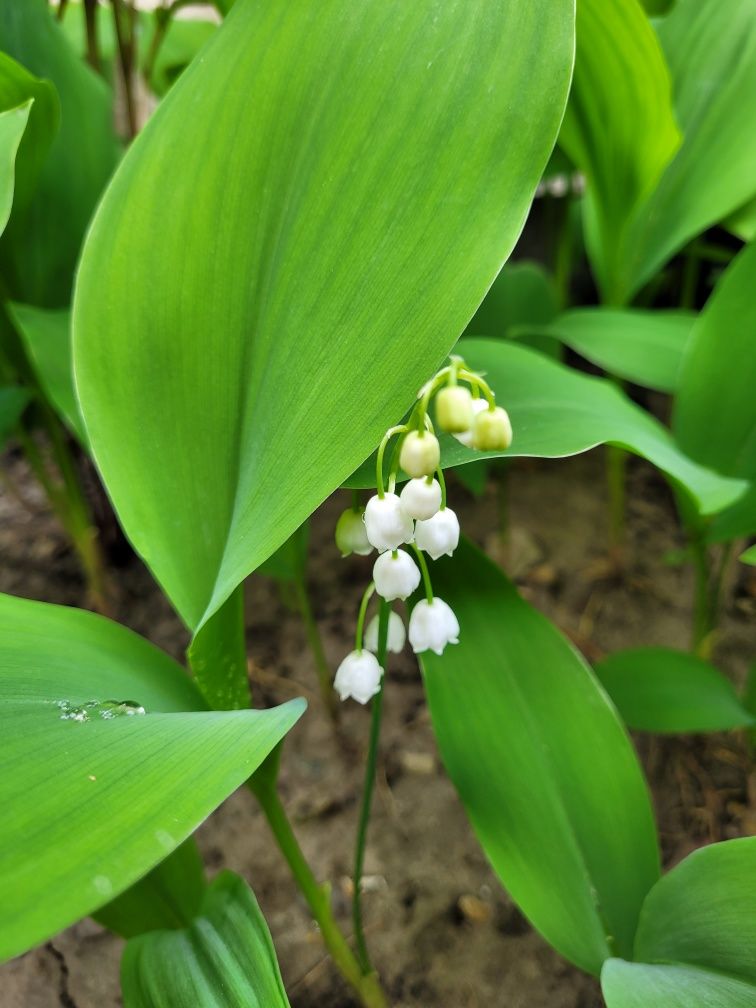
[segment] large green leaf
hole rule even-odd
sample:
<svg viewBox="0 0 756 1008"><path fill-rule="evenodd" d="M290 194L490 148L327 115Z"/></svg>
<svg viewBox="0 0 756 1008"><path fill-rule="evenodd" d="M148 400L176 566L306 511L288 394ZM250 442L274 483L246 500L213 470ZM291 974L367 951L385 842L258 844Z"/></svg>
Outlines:
<svg viewBox="0 0 756 1008"><path fill-rule="evenodd" d="M37 76L52 81L60 95L61 124L39 176L33 198L23 212L13 214L0 248L4 279L12 298L48 307L60 307L70 304L73 273L85 231L96 203L118 156L112 124L112 96L104 83L75 54L45 0L0 0L0 48Z"/></svg>
<svg viewBox="0 0 756 1008"><path fill-rule="evenodd" d="M666 648L649 647L628 649L611 654L596 666L596 673L629 727L639 731L687 733L729 730L754 724L754 719L741 703L730 681L709 663L691 654Z"/></svg>
<svg viewBox="0 0 756 1008"><path fill-rule="evenodd" d="M752 1008L756 1003L756 838L745 838L707 846L694 852L656 884L645 901L637 933L635 955L638 963L624 963L614 960L607 963L602 974L602 986L609 1008Z"/></svg>
<svg viewBox="0 0 756 1008"><path fill-rule="evenodd" d="M505 457L533 457L556 458L580 453L602 443L616 444L646 458L689 491L703 513L716 513L746 490L744 482L722 477L692 462L676 446L667 430L651 416L633 403L610 381L585 375L550 360L536 352L509 342L469 339L462 347L466 360L475 368L484 372L496 393L497 399L510 413L514 434L512 447L501 454ZM450 436L442 438L442 463L446 468L487 457L462 446ZM359 469L348 482L354 486L374 486L375 464L367 464Z"/></svg>
<svg viewBox="0 0 756 1008"><path fill-rule="evenodd" d="M577 7L577 49L574 82L559 141L575 164L585 172L589 183L586 199L586 238L594 272L608 302L622 302L621 279L624 235L632 214L653 189L681 140L673 114L670 75L659 43L639 0L579 0Z"/></svg>
<svg viewBox="0 0 756 1008"><path fill-rule="evenodd" d="M42 389L63 418L71 431L76 434L81 443L86 445L87 437L76 397L73 380L70 331L71 316L68 309L42 309L27 305L11 304L7 308L16 329L22 339L27 355L33 366Z"/></svg>
<svg viewBox="0 0 756 1008"><path fill-rule="evenodd" d="M744 563L751 565L756 565L756 544L747 549L739 556L739 560Z"/></svg>
<svg viewBox="0 0 756 1008"><path fill-rule="evenodd" d="M554 139L564 104L572 53L571 1L419 0L401 5L384 0L269 1L240 0L197 60L187 69L129 151L99 210L81 262L74 311L74 370L94 453L124 528L191 628L207 620L245 575L269 556L368 453L458 337L513 245Z"/></svg>
<svg viewBox="0 0 756 1008"><path fill-rule="evenodd" d="M683 354L696 318L694 313L678 311L650 311L595 308L578 308L563 313L546 330L591 361L617 377L657 390L672 392L677 388Z"/></svg>
<svg viewBox="0 0 756 1008"><path fill-rule="evenodd" d="M447 648L442 658L425 651L421 658L431 714L441 754L487 856L523 912L557 950L582 968L598 974L603 961L615 952L630 956L642 900L659 875L658 854L650 801L642 773L622 723L586 664L549 622L522 600L504 575L470 544L462 543L453 560L433 564L433 587L455 610L461 628L459 645Z"/></svg>
<svg viewBox="0 0 756 1008"><path fill-rule="evenodd" d="M0 959L15 955L113 899L174 849L226 797L248 777L301 714L301 700L267 711L207 712L193 683L175 662L130 631L90 613L0 595L0 698L1 702L0 795L4 824L0 840L0 882L4 910L0 924Z"/></svg>
<svg viewBox="0 0 756 1008"><path fill-rule="evenodd" d="M745 536L756 535L756 483L750 483L745 494L732 505L715 516L707 530L707 541L712 543L723 542L729 542L737 538Z"/></svg>
<svg viewBox="0 0 756 1008"><path fill-rule="evenodd" d="M270 933L252 891L240 877L225 871L215 880L206 893L200 913L186 930L157 931L131 940L125 948L122 966L122 983L124 1008L257 1008L289 1008Z"/></svg>
<svg viewBox="0 0 756 1008"><path fill-rule="evenodd" d="M753 985L728 977L716 975L690 966L668 965L650 965L611 959L603 967L601 980L607 1008L752 1008L756 1002L756 990Z"/></svg>
<svg viewBox="0 0 756 1008"><path fill-rule="evenodd" d="M756 342L756 243L752 243L741 252L722 277L693 330L684 361L673 421L674 429L679 442L688 453L702 463L729 475L756 478Z"/></svg>

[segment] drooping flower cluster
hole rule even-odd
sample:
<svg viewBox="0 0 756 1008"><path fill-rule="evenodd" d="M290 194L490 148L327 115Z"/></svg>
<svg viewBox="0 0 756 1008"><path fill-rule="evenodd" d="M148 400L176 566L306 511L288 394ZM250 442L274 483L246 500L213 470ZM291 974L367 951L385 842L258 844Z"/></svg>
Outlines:
<svg viewBox="0 0 756 1008"><path fill-rule="evenodd" d="M456 514L447 506L440 445L428 410L434 397L437 428L456 437L464 445L478 450L503 451L512 443L512 428L506 411L495 404L494 394L480 374L470 371L460 357L455 357L423 387L407 423L388 429L377 451L376 490L362 513L357 506L342 513L336 527L336 543L342 554L368 555L374 548L379 554L373 566L373 580L364 594L358 619L355 649L340 664L333 683L342 700L352 697L364 704L380 691L383 670L375 655L379 648L379 621L377 615L362 633L368 605L374 591L386 602L409 599L423 581L425 598L415 604L409 617L408 638L415 653L431 650L440 655L448 644L458 644L460 626L449 604L434 596L425 553L434 561L444 555L451 556L459 543L460 527ZM397 652L403 648L407 636L402 618L392 609L386 628L386 650ZM395 439L387 487L384 481L384 456L391 439ZM400 469L410 478L398 495L395 490ZM416 558L406 550L410 546Z"/></svg>

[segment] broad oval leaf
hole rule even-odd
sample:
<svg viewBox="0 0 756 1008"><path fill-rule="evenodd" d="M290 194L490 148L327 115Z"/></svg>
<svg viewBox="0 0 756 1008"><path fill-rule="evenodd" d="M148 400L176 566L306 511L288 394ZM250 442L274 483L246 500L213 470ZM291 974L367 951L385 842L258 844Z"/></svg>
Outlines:
<svg viewBox="0 0 756 1008"><path fill-rule="evenodd" d="M0 235L4 229L10 216L14 195L17 153L28 122L31 105L31 101L21 106L0 112Z"/></svg>
<svg viewBox="0 0 756 1008"><path fill-rule="evenodd" d="M97 214L81 262L74 309L75 374L93 452L126 532L191 628L201 626L245 576L271 554L370 451L460 334L514 244L559 126L572 63L572 0L501 0L427 0L398 4L385 0L241 1L174 87L126 156Z"/></svg>
<svg viewBox="0 0 756 1008"><path fill-rule="evenodd" d="M175 662L132 632L91 613L0 595L0 698L1 702L0 799L5 824L0 839L0 886L4 910L0 926L0 960L17 954L113 899L179 845L203 819L249 776L302 713L301 700L267 711L208 712L192 682Z"/></svg>
<svg viewBox="0 0 756 1008"><path fill-rule="evenodd" d="M725 478L697 465L681 452L666 429L650 415L630 401L611 381L582 374L512 342L468 339L459 348L473 368L485 372L498 400L510 413L514 435L511 447L501 456L556 458L580 453L603 443L616 444L647 459L686 489L693 496L702 514L716 513L743 494L747 486L743 481ZM494 456L469 450L448 435L442 438L442 465L451 467ZM372 461L359 469L348 481L348 486L375 486L375 465Z"/></svg>
<svg viewBox="0 0 756 1008"><path fill-rule="evenodd" d="M611 959L604 966L601 977L602 989L608 1008L752 1008L756 1002L756 987L731 977L720 976L690 966L670 965L651 965Z"/></svg>
<svg viewBox="0 0 756 1008"><path fill-rule="evenodd" d="M652 311L597 308L577 308L563 313L545 330L587 359L617 377L660 391L673 392L677 389L684 352L696 319L695 313L680 311Z"/></svg>
<svg viewBox="0 0 756 1008"><path fill-rule="evenodd" d="M701 463L729 475L756 478L756 342L756 241L740 252L723 276L701 314L689 341L673 416L673 427L681 447Z"/></svg>
<svg viewBox="0 0 756 1008"><path fill-rule="evenodd" d="M269 930L252 891L240 877L230 872L222 872L208 889L196 919L184 930L156 931L131 940L124 951L121 974L124 1008L280 1008L290 1008Z"/></svg>
<svg viewBox="0 0 756 1008"><path fill-rule="evenodd" d="M756 722L740 701L730 681L711 664L691 654L666 648L647 647L630 649L613 653L597 664L595 671L628 726L639 731L670 733L683 733L723 731L752 725Z"/></svg>
<svg viewBox="0 0 756 1008"><path fill-rule="evenodd" d="M659 876L658 851L649 795L635 753L620 720L589 668L548 620L522 600L506 577L469 543L462 543L453 560L436 562L432 571L435 590L455 610L461 627L459 645L448 647L442 657L423 652L422 665L434 729L443 759L489 860L524 913L561 954L588 971L599 973L602 962L616 951L629 957L643 898Z"/></svg>

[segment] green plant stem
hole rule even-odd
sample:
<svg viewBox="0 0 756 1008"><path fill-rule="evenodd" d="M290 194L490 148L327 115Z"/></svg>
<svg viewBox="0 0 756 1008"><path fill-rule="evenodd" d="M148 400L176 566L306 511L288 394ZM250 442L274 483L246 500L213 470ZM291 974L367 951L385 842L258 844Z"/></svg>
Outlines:
<svg viewBox="0 0 756 1008"><path fill-rule="evenodd" d="M417 546L414 542L411 545L416 555L421 572L424 587L428 603L432 603L434 598L433 594L432 585L426 561L422 551Z"/></svg>
<svg viewBox="0 0 756 1008"><path fill-rule="evenodd" d="M323 941L335 964L346 980L357 993L364 1008L386 1008L387 1002L375 973L364 973L333 916L330 885L318 883L303 854L282 804L276 787L269 777L265 776L259 780L251 779L249 785L260 804L277 844L289 867L297 885L318 925Z"/></svg>
<svg viewBox="0 0 756 1008"><path fill-rule="evenodd" d="M242 582L195 636L190 645L187 654L197 685L211 708L223 710L245 709L251 706L251 693L247 671L246 639L244 620L244 586Z"/></svg>
<svg viewBox="0 0 756 1008"><path fill-rule="evenodd" d="M337 724L339 718L340 709L332 683L332 674L325 655L321 637L317 623L314 617L306 584L303 576L299 575L295 580L295 592L297 604L304 624L308 641L315 664L322 701L332 721Z"/></svg>
<svg viewBox="0 0 756 1008"><path fill-rule="evenodd" d="M117 44L129 134L131 140L138 134L138 121L134 89L133 72L136 50L134 24L135 10L123 0L111 0L112 4L113 22Z"/></svg>
<svg viewBox="0 0 756 1008"><path fill-rule="evenodd" d="M364 974L369 975L373 973L366 945L362 918L361 889L367 833L369 823L376 772L377 756L383 705L384 675L378 692L371 702L371 726L366 765L363 793L356 838L353 880L352 918L359 961ZM377 660L381 668L385 670L390 607L386 600L380 599Z"/></svg>
<svg viewBox="0 0 756 1008"><path fill-rule="evenodd" d="M710 656L710 636L713 629L711 622L710 599L710 567L707 549L702 537L694 533L690 535L690 546L693 563L695 579L692 638L692 649L699 657L706 658Z"/></svg>
<svg viewBox="0 0 756 1008"><path fill-rule="evenodd" d="M157 8L153 11L154 21L154 30L148 51L144 61L143 70L143 76L149 87L159 53L174 17L179 10L196 0L174 0L167 7Z"/></svg>
<svg viewBox="0 0 756 1008"><path fill-rule="evenodd" d="M98 0L84 0L83 10L85 22L85 29L87 50L86 57L89 64L97 73L101 73L101 65L97 27Z"/></svg>

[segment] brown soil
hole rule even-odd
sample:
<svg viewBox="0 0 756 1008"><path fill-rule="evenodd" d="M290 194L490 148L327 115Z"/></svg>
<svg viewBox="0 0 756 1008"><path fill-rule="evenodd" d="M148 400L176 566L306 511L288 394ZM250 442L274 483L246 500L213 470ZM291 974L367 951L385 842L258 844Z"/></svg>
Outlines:
<svg viewBox="0 0 756 1008"><path fill-rule="evenodd" d="M488 867L438 758L420 681L411 657L403 654L390 670L379 782L367 853L365 907L369 945L395 1008L598 1008L603 1004L596 982L562 961L526 923ZM519 462L509 473L507 495L510 531L505 563L526 596L578 643L589 658L630 645L655 644L684 647L689 643L691 577L688 567L670 564L670 554L683 548L668 490L657 474L643 463L631 460L627 560L623 577L612 576L605 561L606 524L601 451L554 463ZM303 847L318 876L333 880L336 911L348 929L351 848L361 781L361 764L336 745L314 689L314 670L299 617L287 607L273 581L250 578L248 594L249 655L258 705L270 705L300 694L310 698L310 710L287 741L282 778L283 796ZM741 735L718 735L678 739L641 738L637 743L652 782L666 863L672 864L700 844L756 832L756 777ZM253 886L269 922L293 1008L347 1008L353 1002L324 954L317 934L248 792L240 792L227 801L199 830L199 839L210 873L225 865L241 873ZM0 970L0 1007L10 1008L110 1008L119 1004L118 964L122 942L86 920ZM36 509L30 514L6 493L0 499L0 590L24 596L81 606L84 595L75 560L19 459L5 461ZM339 560L330 533L343 500L338 494L315 516L310 567L314 604L328 659L335 666L349 647L358 599L368 575L369 560ZM182 627L139 563L133 560L117 574L117 617L178 656L187 642ZM716 655L719 664L739 683L756 651L756 578L748 568L732 565ZM501 560L503 553L498 529L503 487L494 480L478 502L457 484L450 491L466 531ZM355 748L365 745L368 712L352 703L343 707L343 732Z"/></svg>

